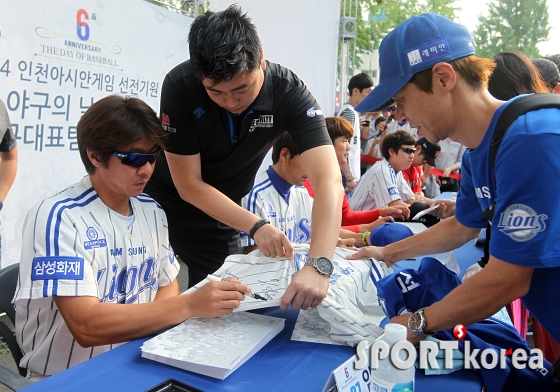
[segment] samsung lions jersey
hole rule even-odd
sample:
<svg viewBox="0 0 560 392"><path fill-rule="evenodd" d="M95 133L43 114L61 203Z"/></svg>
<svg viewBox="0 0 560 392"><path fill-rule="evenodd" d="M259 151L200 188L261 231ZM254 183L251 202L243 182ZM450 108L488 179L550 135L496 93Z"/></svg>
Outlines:
<svg viewBox="0 0 560 392"><path fill-rule="evenodd" d="M169 243L166 217L161 207L151 198L144 194L130 199L133 214L128 223L102 202L87 176L79 182L59 193L41 202L30 210L24 222L20 274L14 301L16 305L16 337L24 355L21 366L41 375L52 375L112 349L116 345L107 345L88 348L81 347L72 336L53 299L54 296L87 296L99 298L100 302L116 304L137 304L150 302L154 300L160 286L167 286L176 278L179 268Z"/></svg>
<svg viewBox="0 0 560 392"><path fill-rule="evenodd" d="M387 207L392 202L396 200L401 200L405 202L411 199L414 195L407 182L404 180L402 172L396 172L385 158L375 164L364 174L359 182L356 186L349 200L352 209L358 211L365 211L374 209Z"/></svg>
<svg viewBox="0 0 560 392"><path fill-rule="evenodd" d="M272 225L283 231L292 243L308 243L311 238L311 217L313 200L304 186L293 186L281 178L270 166L267 171L260 173L255 180L255 185L247 196L242 199L242 206L259 217L269 220ZM243 247L255 245L254 240L249 237L247 233L241 232L241 243Z"/></svg>

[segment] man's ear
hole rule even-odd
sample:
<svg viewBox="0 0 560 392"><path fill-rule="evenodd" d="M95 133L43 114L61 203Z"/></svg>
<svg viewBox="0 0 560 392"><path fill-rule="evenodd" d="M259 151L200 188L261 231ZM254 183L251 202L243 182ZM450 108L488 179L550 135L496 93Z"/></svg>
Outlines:
<svg viewBox="0 0 560 392"><path fill-rule="evenodd" d="M451 64L442 62L435 64L432 68L432 86L434 91L439 88L442 88L449 91L455 86L457 79L456 73Z"/></svg>
<svg viewBox="0 0 560 392"><path fill-rule="evenodd" d="M266 63L264 57L264 51L261 47L260 67L262 71L265 71L266 67Z"/></svg>
<svg viewBox="0 0 560 392"><path fill-rule="evenodd" d="M94 167L104 167L98 158L98 154L88 149L86 149L88 158Z"/></svg>
<svg viewBox="0 0 560 392"><path fill-rule="evenodd" d="M280 160L285 163L286 162L288 162L291 158L290 152L289 152L288 148L282 148L282 149L280 153Z"/></svg>

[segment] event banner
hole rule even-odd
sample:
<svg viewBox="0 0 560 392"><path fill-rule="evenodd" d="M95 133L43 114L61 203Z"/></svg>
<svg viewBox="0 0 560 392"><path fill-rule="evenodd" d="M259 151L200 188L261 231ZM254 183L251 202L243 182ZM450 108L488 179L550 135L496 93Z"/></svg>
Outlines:
<svg viewBox="0 0 560 392"><path fill-rule="evenodd" d="M77 149L76 125L81 116L95 101L110 94L129 95L145 100L159 115L161 85L167 71L189 58L187 35L193 19L142 0L0 0L0 99L6 104L17 140L19 153L18 175L2 209L2 251L0 265L5 266L19 261L21 249L21 228L27 212L34 204L76 182L86 174ZM266 58L290 68L305 82L327 115L334 112L336 60L340 7L340 0L285 0L281 1L237 0L243 10L247 12L257 27ZM212 0L209 5L213 11L224 9L235 1L225 0Z"/></svg>
<svg viewBox="0 0 560 392"><path fill-rule="evenodd" d="M0 0L0 98L6 104L18 145L19 161L16 181L6 200L2 215L2 267L19 261L21 244L21 228L26 214L34 204L76 182L86 174L78 152L76 136L76 123L92 103L109 94L129 95L142 99L159 113L159 96L164 76L171 68L188 58L187 34L192 18L171 12L142 0L24 0L20 1Z"/></svg>

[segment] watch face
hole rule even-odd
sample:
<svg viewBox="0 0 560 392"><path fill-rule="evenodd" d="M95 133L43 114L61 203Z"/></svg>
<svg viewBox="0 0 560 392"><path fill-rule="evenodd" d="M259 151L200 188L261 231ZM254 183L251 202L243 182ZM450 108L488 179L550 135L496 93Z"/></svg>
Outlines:
<svg viewBox="0 0 560 392"><path fill-rule="evenodd" d="M326 275L331 275L334 269L333 265L330 260L324 257L321 257L317 259L317 261L316 266L319 272Z"/></svg>
<svg viewBox="0 0 560 392"><path fill-rule="evenodd" d="M412 331L417 330L421 328L421 318L419 314L417 313L413 313L410 318L409 321L409 327Z"/></svg>

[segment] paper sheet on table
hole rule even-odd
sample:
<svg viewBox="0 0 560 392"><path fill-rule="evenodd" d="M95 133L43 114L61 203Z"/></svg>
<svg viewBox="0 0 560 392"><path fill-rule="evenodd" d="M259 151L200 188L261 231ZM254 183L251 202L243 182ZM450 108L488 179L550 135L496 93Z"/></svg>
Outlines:
<svg viewBox="0 0 560 392"><path fill-rule="evenodd" d="M434 256L438 260L445 266L450 270L454 272L459 276L461 271L459 266L454 252L450 250L450 252L441 253Z"/></svg>
<svg viewBox="0 0 560 392"><path fill-rule="evenodd" d="M420 233L427 229L427 228L423 223L419 222L395 222L396 224L400 224L405 226L409 228L412 232L415 235Z"/></svg>
<svg viewBox="0 0 560 392"><path fill-rule="evenodd" d="M252 288L253 292L267 299L267 301L260 300L245 296L245 300L241 302L240 306L233 311L236 312L278 306L280 305L280 300L291 280L292 276L296 271L295 265L293 259L281 258L272 258L253 255L253 253L260 253L260 251L256 251L248 255L234 255L228 256L220 269L212 274L218 277L223 278L232 277L239 280L244 284ZM187 293L193 292L209 282L206 278L200 282L185 292Z"/></svg>
<svg viewBox="0 0 560 392"><path fill-rule="evenodd" d="M415 215L412 219L413 220L417 220L423 216L428 214L433 211L439 208L440 206L439 204L421 211Z"/></svg>
<svg viewBox="0 0 560 392"><path fill-rule="evenodd" d="M342 345L346 344L342 342L333 340L330 336L331 327L329 323L322 318L316 308L312 308L305 310L300 310L292 335L291 340L325 344Z"/></svg>

